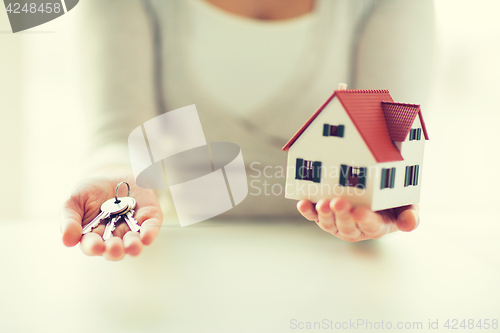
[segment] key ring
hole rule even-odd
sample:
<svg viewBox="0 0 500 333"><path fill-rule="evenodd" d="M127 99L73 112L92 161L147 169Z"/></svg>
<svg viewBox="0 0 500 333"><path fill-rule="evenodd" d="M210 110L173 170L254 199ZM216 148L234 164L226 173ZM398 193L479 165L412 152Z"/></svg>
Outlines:
<svg viewBox="0 0 500 333"><path fill-rule="evenodd" d="M118 200L118 191L120 187L122 184L126 184L128 189L127 196L128 197L130 193L130 187L128 183L124 181L120 182L116 187L115 192L115 203L119 203L122 201Z"/></svg>

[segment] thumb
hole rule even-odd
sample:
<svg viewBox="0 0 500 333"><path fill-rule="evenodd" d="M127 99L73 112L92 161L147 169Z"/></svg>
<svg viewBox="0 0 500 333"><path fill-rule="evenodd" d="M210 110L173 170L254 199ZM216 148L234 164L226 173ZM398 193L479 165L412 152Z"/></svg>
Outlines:
<svg viewBox="0 0 500 333"><path fill-rule="evenodd" d="M75 209L71 208L69 204L65 203L60 213L61 224L62 240L64 245L68 247L75 246L80 240L82 233L82 216Z"/></svg>

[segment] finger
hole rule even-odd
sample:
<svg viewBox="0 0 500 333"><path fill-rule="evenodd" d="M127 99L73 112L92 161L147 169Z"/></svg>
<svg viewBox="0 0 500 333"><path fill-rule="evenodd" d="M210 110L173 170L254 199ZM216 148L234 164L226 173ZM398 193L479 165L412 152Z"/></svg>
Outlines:
<svg viewBox="0 0 500 333"><path fill-rule="evenodd" d="M141 225L140 234L140 238L143 244L146 245L150 245L158 235L160 231L161 223L159 219L157 218L151 218L149 219L144 221Z"/></svg>
<svg viewBox="0 0 500 333"><path fill-rule="evenodd" d="M160 231L163 220L163 213L156 200L156 198L153 199L155 200L149 199L150 204L142 206L143 207L137 209L135 214L135 218L138 224L141 226L140 235L141 240L144 245L150 245L158 235ZM143 200L147 202L147 200Z"/></svg>
<svg viewBox="0 0 500 333"><path fill-rule="evenodd" d="M338 230L335 224L335 221L333 213L330 207L330 199L321 199L316 205L315 207L318 214L318 221L319 219L318 225L324 230L333 234L336 234Z"/></svg>
<svg viewBox="0 0 500 333"><path fill-rule="evenodd" d="M135 256L139 255L142 251L143 247L143 244L140 238L140 234L136 232L128 231L123 237L123 242L125 250L125 253L131 255L131 256Z"/></svg>
<svg viewBox="0 0 500 333"><path fill-rule="evenodd" d="M408 232L413 230L416 229L419 224L420 220L418 211L410 208L410 209L405 210L400 213L396 221L399 230Z"/></svg>
<svg viewBox="0 0 500 333"><path fill-rule="evenodd" d="M80 214L73 209L65 205L61 211L60 217L61 221L61 225L62 239L64 245L68 247L75 246L80 241L82 233L82 227L81 223L82 219Z"/></svg>
<svg viewBox="0 0 500 333"><path fill-rule="evenodd" d="M362 234L370 238L378 238L385 234L389 231L390 223L386 223L380 215L375 213L368 208L364 206L358 206L351 211L351 216L352 220L356 223Z"/></svg>
<svg viewBox="0 0 500 333"><path fill-rule="evenodd" d="M349 201L345 198L337 197L330 202L330 209L334 212L335 216L336 224L337 228L343 239L347 240L352 241L358 240L361 235L361 231L360 231L351 217L352 206Z"/></svg>
<svg viewBox="0 0 500 333"><path fill-rule="evenodd" d="M302 200L298 201L297 206L298 211L302 214L302 216L311 221L316 221L318 220L318 216L314 206L312 202L308 200Z"/></svg>
<svg viewBox="0 0 500 333"><path fill-rule="evenodd" d="M101 236L96 233L92 232L89 233L84 235L83 236L81 240L81 245L82 251L86 254L90 256L96 256L101 255L105 252L105 247L104 242Z"/></svg>
<svg viewBox="0 0 500 333"><path fill-rule="evenodd" d="M125 251L122 239L118 237L112 237L103 242L104 243L105 249L103 254L106 259L108 260L115 261L123 259L125 255Z"/></svg>

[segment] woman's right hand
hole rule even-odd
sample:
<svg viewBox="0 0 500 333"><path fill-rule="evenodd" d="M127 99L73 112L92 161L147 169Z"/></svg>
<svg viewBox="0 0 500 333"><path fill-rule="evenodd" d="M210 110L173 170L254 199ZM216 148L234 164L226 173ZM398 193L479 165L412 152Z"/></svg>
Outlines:
<svg viewBox="0 0 500 333"><path fill-rule="evenodd" d="M140 254L144 245L148 245L152 243L158 234L163 220L163 215L156 196L152 190L142 188L136 185L133 176L118 178L94 178L83 181L64 204L61 213L61 228L63 244L71 248L80 242L82 250L85 254L93 256L103 256L109 260L121 260L128 254L135 257ZM117 184L125 180L130 186L130 196L137 200L134 217L141 226L140 233L130 231L127 223L121 223L117 225L112 237L105 241L101 238L105 228L105 223L102 223L90 232L82 236L82 229L100 213L101 204L114 197ZM120 196L124 196L121 192L125 190L120 190Z"/></svg>

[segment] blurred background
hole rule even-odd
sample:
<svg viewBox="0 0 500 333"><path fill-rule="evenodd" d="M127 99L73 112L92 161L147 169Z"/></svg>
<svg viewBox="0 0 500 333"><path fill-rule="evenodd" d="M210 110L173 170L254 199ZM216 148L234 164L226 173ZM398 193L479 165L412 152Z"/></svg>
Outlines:
<svg viewBox="0 0 500 333"><path fill-rule="evenodd" d="M363 318L374 320L419 320L455 318L495 319L500 308L500 255L498 204L500 200L498 168L500 164L499 138L500 44L500 2L496 0L436 0L437 38L436 61L429 102L422 106L430 137L426 147L421 203L422 223L414 233L388 235L378 242L363 242L355 245L338 241L305 221L256 221L231 225L208 222L189 228L179 228L175 221L166 224L158 240L139 258L127 258L118 264L84 256L78 248L68 250L61 244L58 223L58 209L83 170L89 133L79 87L78 46L72 37L78 25L78 8L56 20L25 32L12 35L5 10L0 12L0 331L98 332L152 331L160 332L209 332L211 327L218 332L288 331L290 319L307 320ZM97 304L104 308L103 315L87 315Z"/></svg>

